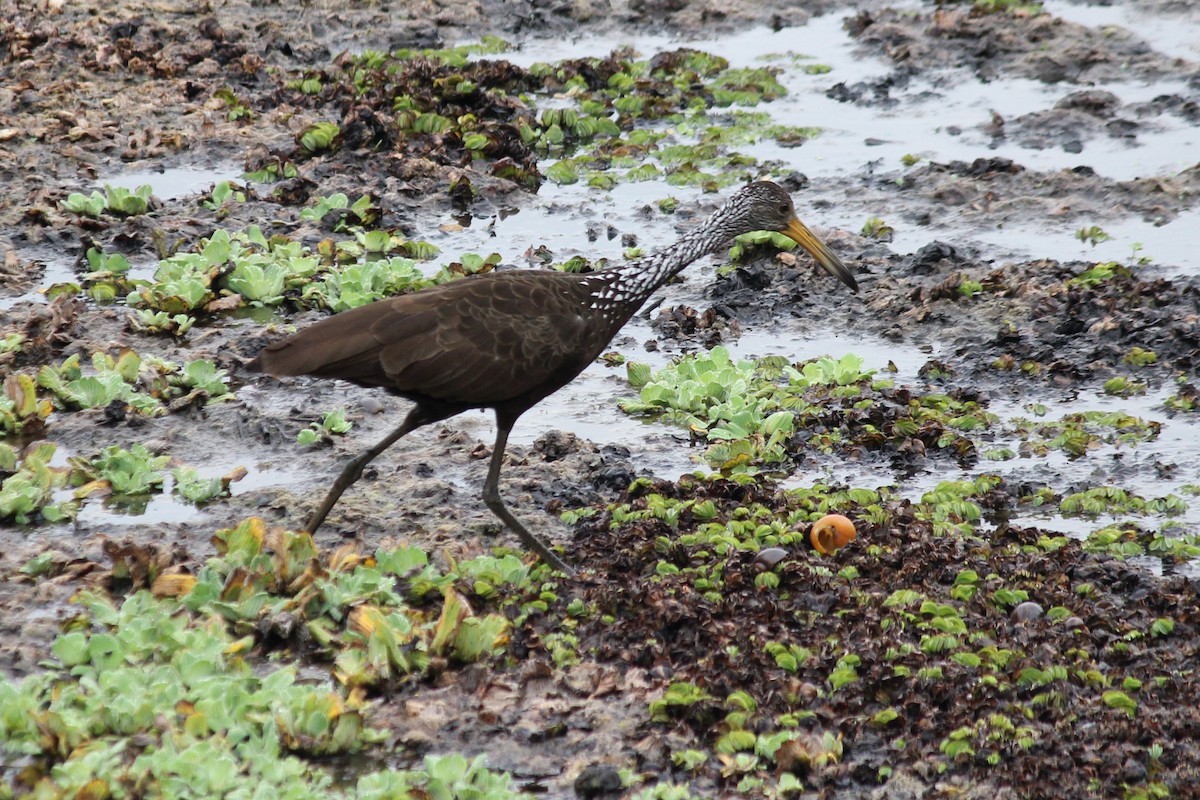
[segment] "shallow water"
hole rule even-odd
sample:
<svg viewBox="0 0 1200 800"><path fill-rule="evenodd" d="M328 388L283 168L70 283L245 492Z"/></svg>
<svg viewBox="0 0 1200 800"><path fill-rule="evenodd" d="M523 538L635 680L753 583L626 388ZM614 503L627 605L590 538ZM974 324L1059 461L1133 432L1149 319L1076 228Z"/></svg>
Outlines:
<svg viewBox="0 0 1200 800"><path fill-rule="evenodd" d="M1170 56L1190 61L1200 60L1200 19L1181 10L1176 13L1149 9L1138 3L1097 4L1072 0L1047 0L1041 4L1045 11L1057 17L1094 28L1120 28L1134 33L1157 51Z"/></svg>
<svg viewBox="0 0 1200 800"><path fill-rule="evenodd" d="M1086 87L1070 84L1050 85L1024 78L1004 78L983 82L965 68L937 74L936 82L917 78L903 89L893 89L894 108L839 102L826 96L829 86L884 79L892 70L890 63L862 53L843 27L843 14L814 17L805 27L777 31L755 30L719 39L677 40L662 36L527 43L518 52L498 56L523 65L562 58L605 55L618 45L630 44L644 55L684 45L723 55L735 66L780 65L788 96L758 107L782 124L821 127L822 134L794 149L766 141L738 148L762 160L778 160L815 179L854 174L871 162L885 173L903 174L902 157L913 156L941 163L988 157L1006 157L1030 170L1052 172L1086 165L1113 181L1174 174L1195 164L1200 145L1200 130L1171 115L1158 116L1139 130L1135 142L1103 136L1084 140L1081 154L1055 148L1033 149L1008 140L997 144L980 130L995 112L1008 119L1051 108L1063 97L1085 88L1112 92L1124 103L1143 103L1164 94L1195 95L1184 80L1107 82ZM962 240L981 247L985 256L1127 261L1135 244L1169 274L1194 274L1200 267L1190 242L1200 211L1190 211L1173 220L1132 218L1097 221L1113 239L1093 249L1075 239L1075 231L1091 223L1072 218L1038 220L1037 228L956 223L948 214L928 225L914 227L884 215L896 231L893 250L910 254L932 240ZM469 233L465 240L483 249L492 236L527 241L535 234L563 260L579 251L591 257L619 257L619 240L587 242L587 221L565 219L550 233L524 213L497 220L485 239ZM639 183L623 184L602 197L583 186L544 186L534 210L551 210L558 202L598 204L606 218L617 220L670 194L687 203L698 194L694 190ZM869 215L853 201L840 200L814 214L810 192L796 196L799 214L818 229L837 228L858 231ZM1163 16L1154 19L1151 30L1171 30L1172 37L1147 36L1153 43L1186 52L1200 49L1200 21ZM1060 2L1048 10L1093 28L1141 17L1130 7L1101 8ZM660 219L639 217L637 223L644 241L661 241L671 237ZM809 76L800 68L809 62L831 66L829 74ZM792 59L817 42L813 61Z"/></svg>
<svg viewBox="0 0 1200 800"><path fill-rule="evenodd" d="M1105 222L1098 226L1111 238L1093 246L1080 240L1075 234L1082 226L1077 222L1045 219L1036 223L1009 225L988 230L973 226L946 228L935 237L958 245L969 244L999 259L1022 260L1046 258L1063 262L1076 261L1093 262L1114 261L1131 267L1144 257L1150 262L1140 268L1144 274L1166 278L1200 274L1200 264L1195 245L1195 232L1200 224L1200 209L1190 209L1168 222L1150 221L1132 217L1115 222ZM929 229L899 226L888 246L900 253L912 253L930 242Z"/></svg>
<svg viewBox="0 0 1200 800"><path fill-rule="evenodd" d="M96 188L102 188L105 184L132 190L142 185L151 185L154 195L164 200L175 199L209 191L218 182L238 179L242 171L232 164L223 164L211 167L197 165L132 171L119 173L97 179Z"/></svg>

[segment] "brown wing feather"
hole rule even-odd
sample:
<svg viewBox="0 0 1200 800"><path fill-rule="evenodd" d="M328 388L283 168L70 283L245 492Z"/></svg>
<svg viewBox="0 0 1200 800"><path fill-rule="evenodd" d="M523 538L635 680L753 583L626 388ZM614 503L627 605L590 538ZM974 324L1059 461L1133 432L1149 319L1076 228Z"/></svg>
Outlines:
<svg viewBox="0 0 1200 800"><path fill-rule="evenodd" d="M580 342L588 340L594 324L587 310L589 299L579 278L555 273L527 272L484 276L378 302L330 317L266 348L248 367L278 376L303 374L349 380L367 386L383 386L399 393L470 405L488 405L519 397L548 394L570 380L590 362L607 341L580 350Z"/></svg>
<svg viewBox="0 0 1200 800"><path fill-rule="evenodd" d="M377 365L376 355L381 342L371 329L378 323L395 315L402 319L420 316L420 309L414 309L415 314L398 313L393 304L404 297L382 300L323 319L287 338L269 345L246 366L251 369L278 377L304 375L314 375L324 377L342 377L351 380Z"/></svg>

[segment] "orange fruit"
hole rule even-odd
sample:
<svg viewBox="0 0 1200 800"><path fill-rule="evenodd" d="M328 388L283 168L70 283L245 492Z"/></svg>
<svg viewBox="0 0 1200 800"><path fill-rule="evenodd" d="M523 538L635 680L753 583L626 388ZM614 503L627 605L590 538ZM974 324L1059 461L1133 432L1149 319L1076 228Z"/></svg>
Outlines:
<svg viewBox="0 0 1200 800"><path fill-rule="evenodd" d="M810 540L814 548L822 554L831 554L856 538L856 530L852 521L848 518L839 514L830 514L823 517L813 524L810 534Z"/></svg>

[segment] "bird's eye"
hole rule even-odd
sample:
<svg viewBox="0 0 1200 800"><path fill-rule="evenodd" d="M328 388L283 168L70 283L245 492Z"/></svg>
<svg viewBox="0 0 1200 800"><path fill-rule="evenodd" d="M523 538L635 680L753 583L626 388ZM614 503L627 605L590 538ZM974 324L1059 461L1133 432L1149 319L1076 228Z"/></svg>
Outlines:
<svg viewBox="0 0 1200 800"><path fill-rule="evenodd" d="M779 209L780 212L786 214L788 210L788 208L786 204L780 204Z"/></svg>

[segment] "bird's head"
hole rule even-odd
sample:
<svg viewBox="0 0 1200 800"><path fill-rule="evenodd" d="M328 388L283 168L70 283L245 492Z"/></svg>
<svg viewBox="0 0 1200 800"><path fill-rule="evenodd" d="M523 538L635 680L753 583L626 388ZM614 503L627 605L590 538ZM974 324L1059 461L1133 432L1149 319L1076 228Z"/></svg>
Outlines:
<svg viewBox="0 0 1200 800"><path fill-rule="evenodd" d="M792 199L784 189L771 181L757 181L744 187L735 194L726 205L728 215L727 221L735 235L761 230L775 231L784 234L802 246L826 272L839 279L854 291L858 289L856 280L844 264L796 215Z"/></svg>

